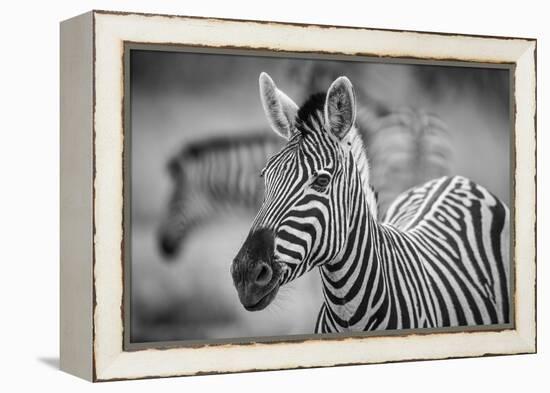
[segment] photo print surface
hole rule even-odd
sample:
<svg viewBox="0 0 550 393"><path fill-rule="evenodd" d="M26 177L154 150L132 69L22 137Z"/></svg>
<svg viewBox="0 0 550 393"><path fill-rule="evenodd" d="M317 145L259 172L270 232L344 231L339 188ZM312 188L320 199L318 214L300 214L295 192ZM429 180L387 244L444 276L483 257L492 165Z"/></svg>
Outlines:
<svg viewBox="0 0 550 393"><path fill-rule="evenodd" d="M317 334L393 333L411 329L472 329L511 326L512 261L510 257L511 177L511 93L510 68L470 64L415 64L377 59L332 59L195 52L158 48L133 48L127 51L127 148L130 159L125 172L130 184L125 229L129 250L127 261L129 343L195 342L274 337L281 339Z"/></svg>

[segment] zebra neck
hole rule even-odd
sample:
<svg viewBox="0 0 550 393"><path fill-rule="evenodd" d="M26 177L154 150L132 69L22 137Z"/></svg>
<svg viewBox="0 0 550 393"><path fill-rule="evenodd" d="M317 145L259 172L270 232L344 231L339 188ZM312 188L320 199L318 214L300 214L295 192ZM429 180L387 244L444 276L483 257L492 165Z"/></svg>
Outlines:
<svg viewBox="0 0 550 393"><path fill-rule="evenodd" d="M340 256L332 262L321 267L321 274L325 299L326 319L331 331L340 331L349 329L358 330L368 330L369 325L380 315L384 315L388 305L386 282L384 270L381 264L382 251L379 246L384 235L382 227L377 223L376 218L368 207L366 200L368 196L360 191L362 186L358 178L351 182L353 184L351 192L354 196L350 214L350 222L347 242Z"/></svg>

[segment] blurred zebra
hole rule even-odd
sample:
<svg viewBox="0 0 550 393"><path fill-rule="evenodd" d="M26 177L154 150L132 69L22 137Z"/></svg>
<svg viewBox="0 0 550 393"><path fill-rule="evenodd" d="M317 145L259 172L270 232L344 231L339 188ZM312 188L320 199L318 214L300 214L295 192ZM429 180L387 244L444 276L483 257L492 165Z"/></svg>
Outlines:
<svg viewBox="0 0 550 393"><path fill-rule="evenodd" d="M280 287L316 267L320 268L325 300L318 317L315 329L317 333L338 332L350 330L377 330L495 324L509 322L509 209L484 188L463 177L444 177L431 181L400 196L389 208L384 222L379 221L374 191L370 185L369 165L363 143L354 126L356 115L355 95L350 81L343 76L335 80L325 95L314 95L300 108L287 96L278 89L267 74L260 75L260 89L263 107L274 131L287 140L287 144L269 160L262 173L265 179L265 197L245 242L232 263L231 274L242 305L249 311L261 310L273 301Z"/></svg>
<svg viewBox="0 0 550 393"><path fill-rule="evenodd" d="M410 108L402 108L389 112L386 116L363 119L362 112L358 111L356 123L361 127L365 127L365 136L364 140L371 169L370 175L371 185L378 193L378 208L382 216L399 194L415 186L420 185L430 180L451 174L453 170L453 159L452 140L446 125L438 116L421 110Z"/></svg>
<svg viewBox="0 0 550 393"><path fill-rule="evenodd" d="M168 167L173 189L165 214L158 233L158 244L163 255L168 258L176 256L184 239L192 230L217 214L230 210L242 208L249 210L257 209L263 199L263 185L259 178L258 173L269 157L279 150L282 145L281 141L270 133L262 132L253 134L225 137L216 137L186 144L179 153L170 159Z"/></svg>

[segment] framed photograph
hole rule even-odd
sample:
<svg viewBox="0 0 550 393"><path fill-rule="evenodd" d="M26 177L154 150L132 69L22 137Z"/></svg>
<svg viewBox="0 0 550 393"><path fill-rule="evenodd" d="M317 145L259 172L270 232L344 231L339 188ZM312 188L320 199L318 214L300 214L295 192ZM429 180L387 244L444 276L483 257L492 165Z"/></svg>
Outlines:
<svg viewBox="0 0 550 393"><path fill-rule="evenodd" d="M61 23L61 369L86 379L98 381L513 354L536 353L536 40L348 27L93 11Z"/></svg>

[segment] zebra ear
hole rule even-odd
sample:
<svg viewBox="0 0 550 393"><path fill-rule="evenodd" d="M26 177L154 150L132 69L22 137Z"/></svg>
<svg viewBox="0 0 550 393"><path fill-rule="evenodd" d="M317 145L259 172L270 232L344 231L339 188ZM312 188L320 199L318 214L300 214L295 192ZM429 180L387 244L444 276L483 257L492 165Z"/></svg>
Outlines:
<svg viewBox="0 0 550 393"><path fill-rule="evenodd" d="M324 110L325 122L333 134L339 139L343 139L355 123L356 111L356 101L353 87L350 81L347 77L343 76L338 78L333 82L328 90L326 98Z"/></svg>
<svg viewBox="0 0 550 393"><path fill-rule="evenodd" d="M266 72L261 72L259 79L260 95L264 111L271 126L276 133L285 139L289 139L294 128L295 118L299 107L285 94L277 88L270 76Z"/></svg>

